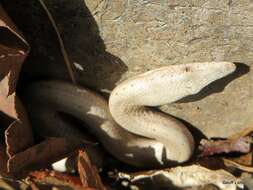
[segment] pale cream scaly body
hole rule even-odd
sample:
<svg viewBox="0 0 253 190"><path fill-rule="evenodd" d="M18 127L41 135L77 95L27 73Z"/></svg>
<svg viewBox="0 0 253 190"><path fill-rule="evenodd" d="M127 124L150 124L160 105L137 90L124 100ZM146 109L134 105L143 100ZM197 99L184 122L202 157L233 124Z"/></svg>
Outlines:
<svg viewBox="0 0 253 190"><path fill-rule="evenodd" d="M118 85L112 92L109 99L109 105L103 97L83 87L78 87L66 82L60 81L44 81L35 83L29 86L26 91L27 102L33 106L37 104L34 120L39 120L38 125L43 125L46 131L48 125L50 130L58 128L57 125L59 118L53 116L58 112L64 112L70 114L86 123L105 148L110 153L120 160L132 165L142 167L150 167L165 166L175 163L181 163L187 161L191 156L194 150L194 141L192 135L182 123L170 116L156 111L150 107L174 102L188 95L196 94L204 87L210 83L227 75L233 72L236 68L234 64L229 62L206 62L204 63L196 63L168 66L153 70L125 81ZM84 136L66 124L59 122L61 130L54 132L56 136L65 136L81 138Z"/></svg>

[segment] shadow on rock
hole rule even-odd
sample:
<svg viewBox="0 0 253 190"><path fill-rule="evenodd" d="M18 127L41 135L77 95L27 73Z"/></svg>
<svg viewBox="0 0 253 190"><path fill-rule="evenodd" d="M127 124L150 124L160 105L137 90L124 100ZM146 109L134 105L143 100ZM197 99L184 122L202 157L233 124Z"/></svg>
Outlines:
<svg viewBox="0 0 253 190"><path fill-rule="evenodd" d="M98 26L93 16L85 4L84 0L78 0L66 1L68 0L58 1L54 0L45 2L57 25L63 39L66 49L71 60L75 66L75 75L79 84L98 90L105 89L105 91L109 91L113 89L117 81L120 80L122 74L127 71L127 66L123 63L121 59L107 52L104 42L100 35ZM65 65L56 34L45 12L37 0L26 1L10 0L4 0L3 5L8 13L24 34L31 47L31 51L23 68L19 87L31 81L45 79L59 79L70 80L69 74Z"/></svg>
<svg viewBox="0 0 253 190"><path fill-rule="evenodd" d="M243 63L234 63L236 66L236 70L232 73L225 77L215 81L210 84L204 88L197 94L188 96L176 102L181 103L183 103L197 101L206 97L212 94L222 92L227 85L232 81L240 77L245 74L246 74L250 71L250 67Z"/></svg>

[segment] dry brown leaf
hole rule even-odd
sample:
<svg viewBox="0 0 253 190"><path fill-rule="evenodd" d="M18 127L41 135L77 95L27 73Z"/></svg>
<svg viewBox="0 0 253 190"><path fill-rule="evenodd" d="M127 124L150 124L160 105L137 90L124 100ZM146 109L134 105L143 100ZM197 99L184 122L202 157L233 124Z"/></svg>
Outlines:
<svg viewBox="0 0 253 190"><path fill-rule="evenodd" d="M76 190L97 190L93 188L84 187L79 177L77 176L73 176L66 174L58 172L47 170L45 171L35 171L30 174L31 180L35 181L36 182L54 185L55 186L63 186L72 188Z"/></svg>
<svg viewBox="0 0 253 190"><path fill-rule="evenodd" d="M13 121L8 127L5 132L5 140L7 147L7 154L11 157L15 154L25 150L27 148L33 145L34 143L33 135L30 123L28 117L27 117L25 109L22 104L18 97L15 97L15 108L17 111L18 115L18 119Z"/></svg>
<svg viewBox="0 0 253 190"><path fill-rule="evenodd" d="M199 157L198 160L195 161L191 164L201 165L203 167L213 170L217 170L222 169L226 170L227 169L222 158L220 157Z"/></svg>
<svg viewBox="0 0 253 190"><path fill-rule="evenodd" d="M22 104L16 95L15 90L21 67L29 51L29 46L23 37L21 33L16 27L0 5L0 111L8 116L14 120L9 126L5 126L1 125L2 129L7 129L5 132L5 140L7 147L7 153L9 157L13 156L15 154L24 150L29 147L33 144L33 139L32 130L28 121L27 116Z"/></svg>
<svg viewBox="0 0 253 190"><path fill-rule="evenodd" d="M250 146L251 142L250 141L250 137L241 137L237 139L218 140L209 140L203 139L201 140L199 148L202 152L201 151L201 156L210 156L215 154L228 153L234 152L247 153L250 151Z"/></svg>
<svg viewBox="0 0 253 190"><path fill-rule="evenodd" d="M224 164L228 167L233 167L239 169L239 170L251 173L253 173L253 167L248 166L244 165L243 165L232 160L227 159L223 158L224 162Z"/></svg>
<svg viewBox="0 0 253 190"><path fill-rule="evenodd" d="M80 177L81 180L84 187L91 187L100 190L104 190L106 189L102 183L96 167L92 165L90 160L88 156L85 151L79 151L78 162L78 169Z"/></svg>
<svg viewBox="0 0 253 190"><path fill-rule="evenodd" d="M252 166L253 161L252 152L247 153L249 154L242 155L238 157L228 158L228 159L243 165L248 166Z"/></svg>
<svg viewBox="0 0 253 190"><path fill-rule="evenodd" d="M2 7L0 6L0 46L0 104L0 110L10 116L14 118L18 119L15 109L15 90L20 71L23 63L29 51L29 46L23 37L21 33L15 26Z"/></svg>
<svg viewBox="0 0 253 190"><path fill-rule="evenodd" d="M24 151L14 155L13 157L9 159L8 164L8 168L10 172L16 173L21 171L28 170L36 168L41 168L49 165L49 164L59 160L64 157L69 153L83 146L83 143L79 141L70 140L62 138L49 138L38 144L29 148Z"/></svg>
<svg viewBox="0 0 253 190"><path fill-rule="evenodd" d="M8 159L8 155L6 153L6 148L5 144L0 144L0 174L3 176L8 176L7 163Z"/></svg>
<svg viewBox="0 0 253 190"><path fill-rule="evenodd" d="M239 169L240 170L244 172L248 172L251 173L253 172L252 161L252 155L251 148L252 138L250 134L253 130L253 126L249 126L249 127L232 136L228 137L228 139L222 140L204 140L206 139L201 140L199 149L202 151L201 156L210 156L215 154L226 153L236 152L241 153L248 153L243 155L235 157L226 158L222 157L218 158L214 158L214 160L219 160L219 166L224 165L222 168L227 170L233 168ZM208 165L210 161L209 162L209 158L208 161L203 163ZM206 167L210 168L209 166Z"/></svg>

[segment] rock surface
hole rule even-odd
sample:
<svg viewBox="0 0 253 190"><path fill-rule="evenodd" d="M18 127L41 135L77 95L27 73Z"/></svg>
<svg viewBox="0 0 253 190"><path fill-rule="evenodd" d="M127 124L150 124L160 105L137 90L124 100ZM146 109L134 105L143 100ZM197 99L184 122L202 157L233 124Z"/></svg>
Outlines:
<svg viewBox="0 0 253 190"><path fill-rule="evenodd" d="M112 54L120 58L128 67L128 71L122 76L121 80L160 66L192 62L213 61L225 61L240 62L251 66L253 59L253 44L252 40L253 36L253 2L245 0L233 1L234 0L222 1L205 0L187 1L149 0L145 1L131 0L130 1L124 0L120 1L116 0L101 1L86 0L86 3L97 22L99 27L101 36L106 46L106 50ZM230 82L222 92L210 95L203 99L190 103L183 103L167 106L163 106L162 110L175 116L183 119L199 129L205 135L209 137L221 136L226 137L253 123L253 93L252 84L253 74L250 72ZM216 91L223 85L221 81L206 89L203 94ZM246 69L239 66L238 70L238 75L243 74Z"/></svg>
<svg viewBox="0 0 253 190"><path fill-rule="evenodd" d="M117 84L126 79L149 70L163 66L193 62L216 61L227 61L245 63L239 64L236 73L207 87L200 95L188 98L194 102L176 103L172 105L165 105L161 107L162 110L184 120L193 126L199 129L202 134L208 137L226 137L235 133L253 123L253 72L249 71L253 61L253 0L226 0L222 1L214 0L190 0L186 1L180 0L80 0L66 1L48 0L45 1L53 15L63 36L69 54L76 67L76 73L80 84L85 85L102 92L109 93ZM67 74L54 32L50 24L45 18L45 14L34 1L18 3L31 9L18 14L20 18L28 17L40 24L34 25L32 30L20 25L32 47L31 55L25 70L26 76L42 78L47 77L67 78ZM19 18L15 18L15 14L6 1L6 6L18 23ZM36 65L34 61L35 50L40 53L36 58ZM39 40L48 36L49 41ZM35 37L39 38L35 43L31 39ZM31 10L32 6L38 7L34 10ZM35 15L31 11L37 11ZM43 63L43 67L37 66Z"/></svg>

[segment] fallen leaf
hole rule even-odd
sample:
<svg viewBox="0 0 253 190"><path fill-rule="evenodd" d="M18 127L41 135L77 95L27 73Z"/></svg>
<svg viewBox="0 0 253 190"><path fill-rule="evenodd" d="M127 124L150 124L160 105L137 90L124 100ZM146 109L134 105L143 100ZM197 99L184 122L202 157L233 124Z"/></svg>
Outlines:
<svg viewBox="0 0 253 190"><path fill-rule="evenodd" d="M86 152L81 150L80 152L79 150L78 163L78 169L81 181L84 187L91 187L100 190L104 190L106 189L102 183L96 167L92 165L90 160Z"/></svg>
<svg viewBox="0 0 253 190"><path fill-rule="evenodd" d="M216 154L227 153L235 152L244 153L248 153L250 150L250 146L251 142L250 141L250 137L240 137L239 139L235 139L217 140L209 140L203 139L201 140L199 148L202 152L201 151L201 156L208 156Z"/></svg>
<svg viewBox="0 0 253 190"><path fill-rule="evenodd" d="M223 157L225 156L219 157L215 157L214 160L217 160L220 166L223 165L225 166L220 167L233 173L237 173L235 172L237 171L233 169L238 169L242 172L241 177L245 172L247 173L251 173L253 172L252 161L252 153L251 148L252 138L250 134L251 134L253 130L253 126L249 126L249 127L232 136L228 137L228 139L222 140L204 140L206 139L201 140L199 148L202 151L201 156L210 156L215 154L226 153L230 153L234 152L241 153L248 153L239 156L233 157ZM203 163L208 165L210 160L208 158L208 161ZM209 166L206 167L210 168Z"/></svg>
<svg viewBox="0 0 253 190"><path fill-rule="evenodd" d="M16 95L15 90L21 67L28 53L30 48L28 44L25 40L21 33L14 24L8 16L2 7L0 5L0 112L12 118L12 123L7 126L1 125L1 129L6 129L5 134L5 141L7 146L6 150L9 157L11 157L15 154L24 150L34 144L32 130L28 121L25 109L24 109L22 104Z"/></svg>
<svg viewBox="0 0 253 190"><path fill-rule="evenodd" d="M15 26L2 7L0 6L0 47L0 105L0 110L13 118L18 119L15 109L15 90L20 71L20 70L25 59L28 54L30 48L28 44L24 39L21 33Z"/></svg>
<svg viewBox="0 0 253 190"><path fill-rule="evenodd" d="M36 182L43 183L48 185L49 184L55 186L63 186L72 188L76 190L97 190L93 188L84 187L79 177L77 176L73 176L71 175L58 172L54 171L46 170L44 171L35 171L31 173L30 174L31 180L35 181Z"/></svg>
<svg viewBox="0 0 253 190"><path fill-rule="evenodd" d="M239 169L239 170L251 173L253 173L253 167L248 166L244 165L243 165L232 160L227 159L223 158L224 162L227 167L233 167Z"/></svg>
<svg viewBox="0 0 253 190"><path fill-rule="evenodd" d="M217 170L222 169L226 170L227 169L222 158L220 157L199 157L195 162L194 160L193 164L199 165L206 168L213 170Z"/></svg>
<svg viewBox="0 0 253 190"><path fill-rule="evenodd" d="M229 157L228 159L243 165L247 166L251 166L253 162L252 153L253 152L250 152L244 155L242 155L238 157Z"/></svg>
<svg viewBox="0 0 253 190"><path fill-rule="evenodd" d="M24 151L14 155L14 156L9 159L8 164L8 169L10 172L17 173L21 171L23 172L26 170L45 167L58 160L64 157L69 153L83 146L83 142L77 141L61 138L48 138L42 142L29 148Z"/></svg>
<svg viewBox="0 0 253 190"><path fill-rule="evenodd" d="M4 143L0 144L0 172L1 176L9 176L7 168L8 155L6 153L6 147Z"/></svg>
<svg viewBox="0 0 253 190"><path fill-rule="evenodd" d="M31 127L26 111L18 97L15 97L15 108L17 111L18 119L14 120L8 127L5 131L5 140L7 147L7 154L11 157L15 154L25 150L26 149L34 144L33 134L32 131Z"/></svg>
<svg viewBox="0 0 253 190"><path fill-rule="evenodd" d="M121 179L126 179L133 183L133 182L137 183L137 182L148 178L154 181L159 181L160 185L163 183L169 185L170 183L174 186L182 188L185 187L197 186L201 186L205 185L212 184L218 187L222 190L236 190L238 186L239 188L243 188L243 183L242 185L241 180L235 177L231 174L223 170L212 170L196 165L182 167L181 166L169 169L159 170L137 173L130 174L126 173L119 173L118 176Z"/></svg>

